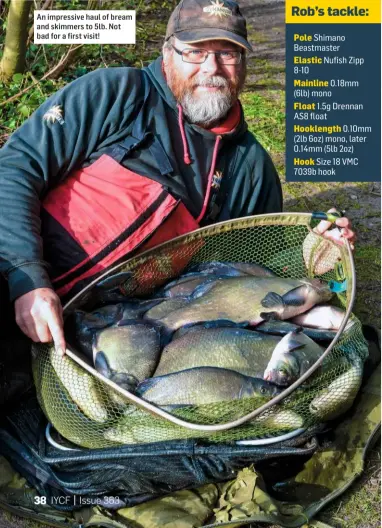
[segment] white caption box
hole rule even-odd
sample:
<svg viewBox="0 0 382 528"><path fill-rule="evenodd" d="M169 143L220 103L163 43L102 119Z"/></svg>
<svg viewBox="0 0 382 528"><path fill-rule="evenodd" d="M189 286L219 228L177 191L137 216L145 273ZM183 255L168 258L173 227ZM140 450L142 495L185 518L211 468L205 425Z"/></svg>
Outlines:
<svg viewBox="0 0 382 528"><path fill-rule="evenodd" d="M136 40L136 14L134 10L36 10L34 13L34 44L135 44Z"/></svg>

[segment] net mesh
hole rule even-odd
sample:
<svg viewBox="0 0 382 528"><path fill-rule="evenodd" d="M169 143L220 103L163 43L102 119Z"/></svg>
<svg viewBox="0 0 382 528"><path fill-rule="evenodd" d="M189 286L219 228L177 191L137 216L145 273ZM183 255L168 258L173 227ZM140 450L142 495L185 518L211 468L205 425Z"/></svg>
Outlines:
<svg viewBox="0 0 382 528"><path fill-rule="evenodd" d="M205 438L212 442L225 442L276 437L299 428L305 428L334 418L347 410L353 402L362 381L363 363L367 356L367 344L363 337L360 322L353 314L348 325L320 368L289 396L246 424L224 431L213 433L188 429L155 416L131 403L122 395L84 369L69 357L59 357L50 345L34 344L33 369L39 402L48 419L62 436L79 445L90 448L111 447L120 444L130 444L190 438ZM325 281L347 282L346 291L337 294L333 303L348 308L353 279L347 250L313 233L310 227L310 215L292 214L260 216L232 221L202 229L133 258L118 267L113 273L131 272L131 277L122 276L120 290L128 297L148 297L161 285L175 278L196 264L214 261L254 263L268 267L280 277L292 278L317 277ZM261 396L179 408L168 412L191 423L208 425L221 424L239 418L263 405L267 400ZM67 308L67 312L79 308L92 308L92 289L81 294Z"/></svg>

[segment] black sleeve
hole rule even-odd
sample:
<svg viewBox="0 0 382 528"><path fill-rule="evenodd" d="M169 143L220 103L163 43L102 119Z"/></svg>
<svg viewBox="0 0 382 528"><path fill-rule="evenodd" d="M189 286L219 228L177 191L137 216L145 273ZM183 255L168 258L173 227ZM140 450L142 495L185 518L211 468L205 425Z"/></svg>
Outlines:
<svg viewBox="0 0 382 528"><path fill-rule="evenodd" d="M283 200L281 184L278 174L271 158L268 153L264 150L262 183L260 192L262 213L264 214L269 213L275 213L282 212L283 208Z"/></svg>
<svg viewBox="0 0 382 528"><path fill-rule="evenodd" d="M71 83L48 99L11 137L0 151L0 272L8 279L11 300L39 287L51 287L47 266L44 260L41 237L40 202L51 188L55 186L73 170L80 167L84 161L104 143L109 141L119 128L128 126L131 113L141 92L139 70L127 68L117 68L92 72Z"/></svg>
<svg viewBox="0 0 382 528"><path fill-rule="evenodd" d="M281 212L283 207L283 201L281 183L275 167L270 156L264 148L257 142L255 159L252 166L252 191L245 215L252 215L274 213Z"/></svg>

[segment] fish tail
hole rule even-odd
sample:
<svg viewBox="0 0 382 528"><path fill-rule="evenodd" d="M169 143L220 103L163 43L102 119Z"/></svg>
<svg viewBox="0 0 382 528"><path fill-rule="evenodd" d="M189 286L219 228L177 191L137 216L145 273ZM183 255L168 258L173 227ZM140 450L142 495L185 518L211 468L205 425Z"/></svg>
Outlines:
<svg viewBox="0 0 382 528"><path fill-rule="evenodd" d="M160 344L161 350L170 343L175 330L170 329L158 320L154 320L149 318L143 321L143 322L155 329L159 338Z"/></svg>
<svg viewBox="0 0 382 528"><path fill-rule="evenodd" d="M111 377L109 379L118 385L122 388L130 392L133 392L136 388L139 383L139 380L133 375L128 373L124 373L115 371L112 371Z"/></svg>

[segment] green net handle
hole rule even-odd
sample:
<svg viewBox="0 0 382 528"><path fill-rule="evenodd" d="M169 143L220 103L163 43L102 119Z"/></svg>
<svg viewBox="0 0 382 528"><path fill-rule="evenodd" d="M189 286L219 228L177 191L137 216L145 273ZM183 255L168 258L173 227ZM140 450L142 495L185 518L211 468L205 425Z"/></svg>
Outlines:
<svg viewBox="0 0 382 528"><path fill-rule="evenodd" d="M352 279L347 282L351 288L349 300L344 318L336 335L328 347L318 360L295 382L271 400L253 411L235 420L221 424L211 425L197 424L183 420L148 402L140 398L103 376L69 349L65 353L74 361L95 377L102 383L107 385L123 396L131 403L141 409L176 425L195 431L215 432L224 431L240 426L255 418L288 396L311 376L329 354L338 341L350 317L354 303L356 283L354 261L350 244L347 239L344 239L344 247L346 251L342 252L346 269L346 276ZM257 220L264 225L276 222L275 217L284 217L283 221L293 217L296 225L296 217L311 230L311 221L315 219L322 219L335 222L338 217L327 213L280 213L280 215L260 215L252 218ZM71 307L78 297L93 286L89 285L64 306L64 311ZM165 243L150 250L141 255L151 254L169 243ZM105 277L116 272L120 266L118 266L101 277ZM214 225L214 227L233 223L229 221ZM206 227L192 233L198 233L209 229ZM184 239L185 235L173 240ZM317 214L326 216L317 218ZM93 284L99 281L99 276ZM249 220L249 218L242 219L242 221Z"/></svg>

